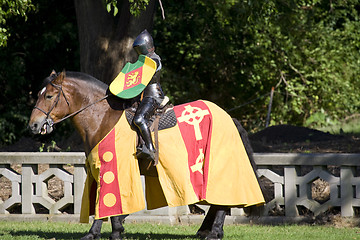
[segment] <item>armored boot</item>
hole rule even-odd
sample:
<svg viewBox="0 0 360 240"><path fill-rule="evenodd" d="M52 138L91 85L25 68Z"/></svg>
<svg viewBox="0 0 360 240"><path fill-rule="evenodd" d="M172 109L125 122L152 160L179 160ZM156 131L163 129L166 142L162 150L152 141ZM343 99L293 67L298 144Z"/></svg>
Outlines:
<svg viewBox="0 0 360 240"><path fill-rule="evenodd" d="M149 127L149 121L152 115L153 115L157 105L154 99L148 97L143 99L138 108L134 117L133 121L133 125L135 125L145 144L141 148L137 149L137 157L142 159L155 160L155 153L156 151L152 140L151 133Z"/></svg>

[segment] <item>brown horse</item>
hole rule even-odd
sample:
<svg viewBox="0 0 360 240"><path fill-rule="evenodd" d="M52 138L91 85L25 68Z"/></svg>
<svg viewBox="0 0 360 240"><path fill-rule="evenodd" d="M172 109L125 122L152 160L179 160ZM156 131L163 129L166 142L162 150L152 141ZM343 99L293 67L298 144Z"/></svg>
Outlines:
<svg viewBox="0 0 360 240"><path fill-rule="evenodd" d="M59 74L52 72L50 76L44 80L43 87L39 93L37 102L30 117L29 126L31 130L34 134L50 134L53 130L54 124L58 123L69 117L72 123L81 136L84 143L85 153L88 157L92 150L114 127L119 120L124 110L132 106L136 99L126 100L119 99L108 92L108 86L100 81L86 74L74 72L63 72ZM200 228L197 233L198 237L206 239L221 239L223 236L223 227L226 214L231 207L218 205L210 204L210 208ZM126 215L111 216L112 231L110 239L121 239L121 234L124 230L122 223ZM81 239L99 239L103 219L95 219L90 231ZM239 131L247 150L253 167L254 165L249 151L250 147L246 132L238 122L235 122L236 126Z"/></svg>

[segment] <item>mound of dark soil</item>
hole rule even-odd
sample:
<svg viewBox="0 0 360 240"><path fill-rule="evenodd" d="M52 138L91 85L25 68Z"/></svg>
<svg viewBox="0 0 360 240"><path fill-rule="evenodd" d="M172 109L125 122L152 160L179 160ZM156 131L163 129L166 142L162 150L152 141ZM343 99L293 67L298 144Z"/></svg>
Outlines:
<svg viewBox="0 0 360 240"><path fill-rule="evenodd" d="M249 136L252 145L255 152L310 152L317 153L315 152L351 153L360 152L360 139L354 136L340 135L335 135L308 128L288 125L279 125L275 126L272 126Z"/></svg>
<svg viewBox="0 0 360 240"><path fill-rule="evenodd" d="M313 129L288 125L278 125L276 126L271 126L263 130L252 135L251 138L254 141L261 141L271 143L283 143L285 142L289 143L302 142L333 141L345 138L344 136L332 135L333 134L323 132Z"/></svg>

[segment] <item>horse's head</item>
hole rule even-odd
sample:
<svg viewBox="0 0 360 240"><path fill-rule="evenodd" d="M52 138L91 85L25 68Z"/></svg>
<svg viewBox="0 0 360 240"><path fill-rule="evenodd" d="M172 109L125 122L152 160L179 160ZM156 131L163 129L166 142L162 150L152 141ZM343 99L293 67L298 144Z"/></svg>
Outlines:
<svg viewBox="0 0 360 240"><path fill-rule="evenodd" d="M44 87L39 91L38 95L38 99L30 117L29 126L33 134L47 134L52 132L54 123L58 120L64 117L69 111L69 103L64 92L63 87L63 81L65 78L65 73L64 71L57 75L54 70L47 79L45 79L44 83Z"/></svg>

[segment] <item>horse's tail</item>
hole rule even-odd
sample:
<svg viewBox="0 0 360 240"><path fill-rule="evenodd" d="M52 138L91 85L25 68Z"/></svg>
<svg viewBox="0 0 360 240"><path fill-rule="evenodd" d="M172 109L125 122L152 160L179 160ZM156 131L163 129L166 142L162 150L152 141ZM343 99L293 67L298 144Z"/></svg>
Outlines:
<svg viewBox="0 0 360 240"><path fill-rule="evenodd" d="M262 181L260 181L260 180L257 173L257 166L254 159L253 152L254 154L251 144L247 131L245 130L241 124L237 119L233 118L233 120L236 126L241 138L245 148L247 154L253 169L263 195L265 194L265 187Z"/></svg>
<svg viewBox="0 0 360 240"><path fill-rule="evenodd" d="M245 130L241 124L237 119L233 118L233 120L236 126L241 138L245 148L247 154L254 171L256 175L257 166L256 166L253 155L253 151L249 138L247 131Z"/></svg>

